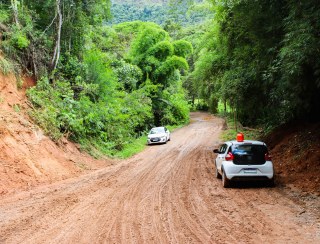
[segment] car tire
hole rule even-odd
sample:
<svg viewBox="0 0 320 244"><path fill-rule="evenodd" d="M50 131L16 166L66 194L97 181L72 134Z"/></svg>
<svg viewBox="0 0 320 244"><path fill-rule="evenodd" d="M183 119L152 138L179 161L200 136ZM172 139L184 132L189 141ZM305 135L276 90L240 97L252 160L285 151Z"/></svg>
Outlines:
<svg viewBox="0 0 320 244"><path fill-rule="evenodd" d="M231 184L230 180L227 178L225 173L223 170L222 177L222 184L224 188L229 188Z"/></svg>
<svg viewBox="0 0 320 244"><path fill-rule="evenodd" d="M273 177L272 179L271 179L267 182L267 186L271 187L275 187L275 182Z"/></svg>
<svg viewBox="0 0 320 244"><path fill-rule="evenodd" d="M222 178L220 173L218 171L216 164L215 165L215 176L217 179L221 179Z"/></svg>

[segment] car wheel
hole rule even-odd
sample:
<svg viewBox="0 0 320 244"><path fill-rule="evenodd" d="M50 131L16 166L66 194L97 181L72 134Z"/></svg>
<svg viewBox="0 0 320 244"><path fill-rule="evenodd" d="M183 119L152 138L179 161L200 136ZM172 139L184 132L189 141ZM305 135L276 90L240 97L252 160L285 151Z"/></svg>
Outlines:
<svg viewBox="0 0 320 244"><path fill-rule="evenodd" d="M268 186L271 187L275 187L275 182L273 177L272 179L270 179L267 183Z"/></svg>
<svg viewBox="0 0 320 244"><path fill-rule="evenodd" d="M226 188L230 187L230 183L231 185L230 181L226 176L225 172L223 170L222 177L222 184L224 188Z"/></svg>
<svg viewBox="0 0 320 244"><path fill-rule="evenodd" d="M221 177L220 172L219 174L216 164L215 166L215 176L217 179L221 179Z"/></svg>

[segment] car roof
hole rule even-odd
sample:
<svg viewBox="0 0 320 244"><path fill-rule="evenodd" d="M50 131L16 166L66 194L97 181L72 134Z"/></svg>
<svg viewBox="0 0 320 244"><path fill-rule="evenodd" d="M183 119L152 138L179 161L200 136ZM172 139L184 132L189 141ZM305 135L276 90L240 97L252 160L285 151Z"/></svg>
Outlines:
<svg viewBox="0 0 320 244"><path fill-rule="evenodd" d="M242 142L238 142L240 141L232 140L234 141L229 141L225 142L226 144L235 145L247 144L260 145L266 145L265 143L261 141L251 140L245 140Z"/></svg>

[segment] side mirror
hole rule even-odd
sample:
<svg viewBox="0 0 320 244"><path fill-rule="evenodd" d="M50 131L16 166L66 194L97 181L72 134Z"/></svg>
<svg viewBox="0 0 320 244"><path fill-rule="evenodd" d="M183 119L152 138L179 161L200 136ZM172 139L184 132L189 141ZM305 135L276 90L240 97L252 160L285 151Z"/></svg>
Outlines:
<svg viewBox="0 0 320 244"><path fill-rule="evenodd" d="M218 153L219 154L220 153L219 149L214 149L213 151L214 153Z"/></svg>

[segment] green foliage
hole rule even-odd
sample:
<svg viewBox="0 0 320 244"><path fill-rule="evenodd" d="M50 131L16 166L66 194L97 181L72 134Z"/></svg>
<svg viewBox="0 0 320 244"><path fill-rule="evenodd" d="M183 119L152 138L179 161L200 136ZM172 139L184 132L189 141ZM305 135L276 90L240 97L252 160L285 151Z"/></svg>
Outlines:
<svg viewBox="0 0 320 244"><path fill-rule="evenodd" d="M320 91L319 52L318 44L319 40L318 30L320 25L319 19L320 9L315 1L270 1L263 0L255 1L218 1L212 0L215 14L212 24L207 25L201 41L195 41L195 66L191 74L186 80L186 86L189 90L189 94L205 100L212 112L218 99L236 109L239 120L246 125L254 125L263 123L267 126L278 125L294 118L300 118L314 120L320 120L319 111L320 103L317 97Z"/></svg>
<svg viewBox="0 0 320 244"><path fill-rule="evenodd" d="M21 108L19 104L14 104L13 107L14 111L18 113L21 111Z"/></svg>
<svg viewBox="0 0 320 244"><path fill-rule="evenodd" d="M179 82L169 87L165 90L164 90L162 98L163 114L164 114L161 120L162 124L168 124L175 125L184 124L188 122L189 122L189 106L185 98L185 94L182 88L182 84L183 83ZM170 106L165 106L168 105Z"/></svg>
<svg viewBox="0 0 320 244"><path fill-rule="evenodd" d="M170 19L175 23L179 23L184 26L189 25L194 25L198 24L202 22L210 16L210 13L206 7L201 7L203 4L198 1L163 1L159 2L149 1L145 1L141 2L137 1L114 1L111 10L113 15L113 19L108 22L111 24L116 24L124 22L129 22L139 20L146 22L154 22L160 25L167 26L167 20ZM169 30L165 28L167 31Z"/></svg>
<svg viewBox="0 0 320 244"><path fill-rule="evenodd" d="M143 74L139 67L135 65L133 65L122 60L123 61L116 61L112 63L113 69L117 77L119 85L120 84L122 84L124 90L130 92L137 89L137 84L141 79Z"/></svg>
<svg viewBox="0 0 320 244"><path fill-rule="evenodd" d="M44 79L39 80L37 86L30 89L27 94L30 100L37 109L30 111L30 114L44 131L48 135L54 140L58 140L63 135L60 131L60 122L58 119L59 111L59 107L55 105L61 104L61 97L59 97L59 91L50 86L48 79L42 78Z"/></svg>
<svg viewBox="0 0 320 244"><path fill-rule="evenodd" d="M26 33L24 33L18 30L14 30L13 34L11 36L11 45L19 49L27 48L29 46L30 42L26 35Z"/></svg>
<svg viewBox="0 0 320 244"><path fill-rule="evenodd" d="M3 40L0 45L6 55L21 65L26 70L30 71L38 78L52 71L51 62L53 58L54 49L57 44L57 28L59 19L56 15L56 1L45 1L33 0L31 1L17 1L18 4L15 15L11 3L1 3L0 8L0 30L4 34L0 36ZM88 34L93 25L100 25L110 18L110 1L100 0L88 1L74 0L61 1L60 7L62 22L59 46L59 52L63 53L69 53L78 58L82 58L83 53Z"/></svg>
<svg viewBox="0 0 320 244"><path fill-rule="evenodd" d="M5 9L0 9L0 23L7 23L5 22L9 21L10 16L9 15L8 11Z"/></svg>
<svg viewBox="0 0 320 244"><path fill-rule="evenodd" d="M233 115L234 114L230 113L226 115L225 118L227 124L227 128L223 132L221 135L221 139L224 141L236 140L236 134L240 132L244 134L245 138L245 140L258 140L261 138L262 134L262 130L258 129L250 128L246 128L246 129L238 125L237 126L237 131L236 129L234 120Z"/></svg>
<svg viewBox="0 0 320 244"><path fill-rule="evenodd" d="M65 53L61 58L61 60L58 66L58 70L59 76L63 77L66 79L70 80L71 82L72 83L77 80L81 79L86 76L87 72L87 67L85 63L80 61L76 56L69 55L71 54L69 53Z"/></svg>
<svg viewBox="0 0 320 244"><path fill-rule="evenodd" d="M189 66L185 59L174 55L168 58L157 68L152 76L154 78L155 82L161 84L165 87L166 87L170 84L170 80L169 78L173 75L175 71L181 69L188 70Z"/></svg>
<svg viewBox="0 0 320 244"><path fill-rule="evenodd" d="M155 57L157 60L161 62L164 61L169 57L173 55L174 51L174 46L168 41L160 41L153 46L148 49L148 55Z"/></svg>
<svg viewBox="0 0 320 244"><path fill-rule="evenodd" d="M142 136L138 138L131 141L128 144L124 145L123 150L119 151L114 153L113 156L117 158L121 158L123 159L128 158L143 150L146 146L147 138L147 136Z"/></svg>
<svg viewBox="0 0 320 244"><path fill-rule="evenodd" d="M185 58L191 54L192 54L193 50L192 44L190 42L183 40L178 40L174 42L173 41L174 50L174 54L177 56Z"/></svg>
<svg viewBox="0 0 320 244"><path fill-rule="evenodd" d="M0 57L0 69L3 74L6 75L14 71L14 69L13 64L3 57Z"/></svg>
<svg viewBox="0 0 320 244"><path fill-rule="evenodd" d="M99 97L109 101L117 85L116 83L116 79L109 65L109 60L106 54L96 49L91 49L93 50L88 50L85 54L84 58L84 62L87 68L86 75L85 80L86 78L87 83L90 83L98 85L97 94L91 98L96 99Z"/></svg>
<svg viewBox="0 0 320 244"><path fill-rule="evenodd" d="M173 41L165 30L157 24L138 21L119 24L113 27L104 25L110 18L110 1L100 0L87 1L77 0L66 0L57 7L57 2L52 0L48 1L30 0L20 2L14 13L9 2L0 5L1 35L0 47L7 59L0 58L0 65L3 73L15 72L18 78L17 69L6 60L12 60L21 65L23 71L38 78L37 85L27 91L27 95L33 106L30 115L55 142L63 136L80 143L87 150L95 156L103 154L113 155L129 155L142 148L141 138L137 142L137 149L130 150L128 144L136 142L148 129L156 124L177 125L188 121L189 105L187 104L181 80L187 72L189 65L186 59L192 54L192 44L185 40ZM59 6L61 16L56 14ZM148 14L148 7L143 11ZM57 56L58 63L53 62ZM124 149L123 154L117 153Z"/></svg>
<svg viewBox="0 0 320 244"><path fill-rule="evenodd" d="M133 62L139 64L142 62L151 50L149 50L155 47L153 46L157 44L160 42L167 40L169 40L169 35L163 30L162 30L160 26L148 25L142 30L141 30L134 41L133 40L130 56L133 57Z"/></svg>
<svg viewBox="0 0 320 244"><path fill-rule="evenodd" d="M44 78L38 82L37 86L32 88L28 92L28 96L36 109L31 111L31 115L52 139L57 140L63 135L69 136L73 139L80 142L88 140L91 141L95 140L99 147L105 147L105 150L112 152L112 150L121 150L127 141L142 129L146 129L146 122L152 118L151 107L151 100L147 97L148 88L144 87L131 93L122 93L114 94L111 102L106 103L104 99L97 101L92 101L85 93L81 95L79 99L75 99L73 90L69 83L64 81L56 81L54 85L50 85L47 79Z"/></svg>
<svg viewBox="0 0 320 244"><path fill-rule="evenodd" d="M172 43L169 38L168 33L159 27L149 26L145 26L137 36L132 45L130 56L133 61L133 63L140 67L143 73L143 80L149 80L153 84L158 86L157 91L152 94L152 107L156 125L165 124L175 124L186 121L189 108L185 101L185 96L181 95L181 91L177 89L170 93L171 96L176 98L178 100L173 100L166 95L167 93L166 89L179 83L181 76L180 70L181 71L185 72L190 68L185 58L174 55L174 53L178 53L184 56L191 52L192 49L191 44L186 41L177 41Z"/></svg>

